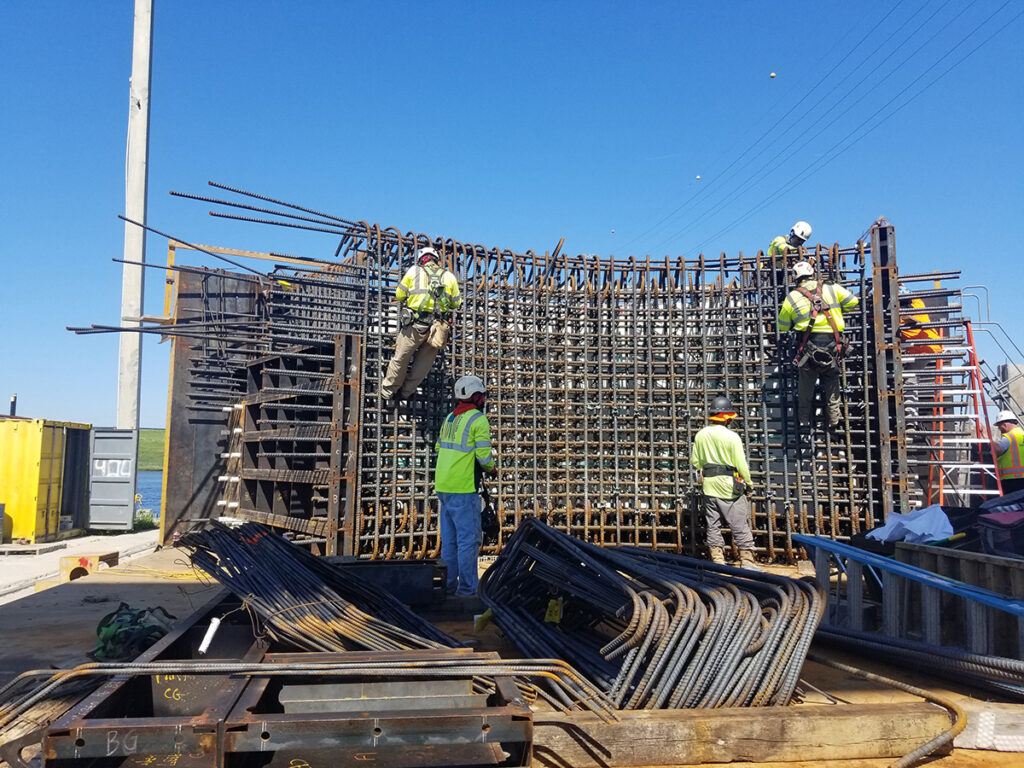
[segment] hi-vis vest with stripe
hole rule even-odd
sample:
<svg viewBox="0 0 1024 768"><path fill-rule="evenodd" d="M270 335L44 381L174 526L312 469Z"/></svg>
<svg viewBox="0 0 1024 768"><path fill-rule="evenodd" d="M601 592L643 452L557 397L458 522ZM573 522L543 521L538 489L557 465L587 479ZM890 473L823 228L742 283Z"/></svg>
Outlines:
<svg viewBox="0 0 1024 768"><path fill-rule="evenodd" d="M1019 425L1003 436L1009 438L1009 446L1003 453L997 456L997 464L1000 477L1003 480L1024 478L1024 464L1022 464L1022 455L1024 455L1024 430Z"/></svg>
<svg viewBox="0 0 1024 768"><path fill-rule="evenodd" d="M416 264L407 271L398 285L395 294L396 300L416 312L433 312L435 304L434 292L438 293L438 311L443 314L458 308L461 303L460 291L456 277L449 271L432 263L425 265ZM433 291L431 282L440 283Z"/></svg>
<svg viewBox="0 0 1024 768"><path fill-rule="evenodd" d="M482 412L474 409L457 415L450 413L444 420L434 448L439 452L435 473L435 491L449 493L475 493L474 469L477 462L487 472L495 463L492 455L489 422Z"/></svg>
<svg viewBox="0 0 1024 768"><path fill-rule="evenodd" d="M854 310L859 304L858 298L841 286L827 282L822 285L821 295L825 308L815 319L811 332L832 334L832 329L826 315L831 315L835 322L837 331L841 332L846 328L842 313ZM807 329L812 313L811 301L799 292L791 290L781 306L778 318L778 329L782 332L793 330L801 332ZM813 294L817 286L817 280L805 280L801 285Z"/></svg>
<svg viewBox="0 0 1024 768"><path fill-rule="evenodd" d="M904 325L900 331L902 338L913 341L924 341L941 338L941 331L934 328L926 328ZM906 348L906 352L912 354L942 353L943 348L940 344L919 344ZM910 318L918 324L927 324L932 321L927 313L911 314ZM914 296L911 300L911 309L925 309L926 305L922 299Z"/></svg>

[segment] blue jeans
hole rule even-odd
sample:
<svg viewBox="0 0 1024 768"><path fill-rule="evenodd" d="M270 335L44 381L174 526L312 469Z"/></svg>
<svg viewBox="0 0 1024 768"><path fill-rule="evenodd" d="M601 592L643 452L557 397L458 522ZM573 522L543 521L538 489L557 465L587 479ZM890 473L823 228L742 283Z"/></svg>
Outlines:
<svg viewBox="0 0 1024 768"><path fill-rule="evenodd" d="M476 593L478 586L477 566L479 550L482 541L481 520L481 502L478 493L439 493L440 509L441 555L447 567L447 594L471 595Z"/></svg>

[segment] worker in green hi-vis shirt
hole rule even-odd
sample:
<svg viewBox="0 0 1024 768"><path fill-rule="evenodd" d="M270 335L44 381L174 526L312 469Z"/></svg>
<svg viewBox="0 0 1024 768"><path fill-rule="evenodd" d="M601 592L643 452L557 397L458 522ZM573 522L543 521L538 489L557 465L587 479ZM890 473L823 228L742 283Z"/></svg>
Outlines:
<svg viewBox="0 0 1024 768"><path fill-rule="evenodd" d="M750 522L750 506L746 494L752 483L742 441L739 435L726 425L738 416L727 396L717 396L711 403L709 419L712 423L702 429L696 434L690 458L691 465L702 472L703 509L707 526L707 544L712 562L725 565L724 544L721 525L723 518L731 530L733 540L741 554L741 567L756 571L762 570L755 560L753 539Z"/></svg>
<svg viewBox="0 0 1024 768"><path fill-rule="evenodd" d="M447 594L471 595L476 593L478 585L477 561L482 538L481 515L481 501L476 489L475 470L477 463L487 474L495 474L497 469L492 449L489 423L483 412L486 399L486 389L482 380L468 374L457 381L454 388L456 407L443 421L435 447L439 452L435 472L435 487L440 503L441 554L447 568Z"/></svg>

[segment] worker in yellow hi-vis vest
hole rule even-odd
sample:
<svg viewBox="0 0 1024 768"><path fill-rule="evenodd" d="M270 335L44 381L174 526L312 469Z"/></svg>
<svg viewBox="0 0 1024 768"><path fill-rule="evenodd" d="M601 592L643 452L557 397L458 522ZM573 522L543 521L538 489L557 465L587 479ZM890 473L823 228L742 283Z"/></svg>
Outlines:
<svg viewBox="0 0 1024 768"><path fill-rule="evenodd" d="M838 427L841 421L840 384L841 371L840 362L847 350L848 342L842 335L845 329L844 313L854 310L859 304L858 298L842 286L829 282L814 279L814 268L808 261L799 261L792 268L797 283L784 300L778 316L778 330L783 333L793 331L800 335L794 362L798 369L798 418L802 434L809 434L813 427L812 419L815 385L821 380L830 428Z"/></svg>
<svg viewBox="0 0 1024 768"><path fill-rule="evenodd" d="M998 413L995 424L1001 433L1001 437L993 441L997 459L997 466L1004 495L1024 489L1024 432L1017 417L1012 411L1004 410Z"/></svg>
<svg viewBox="0 0 1024 768"><path fill-rule="evenodd" d="M405 274L396 289L395 299L399 306L395 353L389 365L379 393L385 401L398 395L400 399L409 399L430 370L437 354L444 346L448 337L451 312L461 305L459 285L454 274L441 266L438 253L432 247L418 249L415 263Z"/></svg>
<svg viewBox="0 0 1024 768"><path fill-rule="evenodd" d="M466 595L476 594L478 585L477 563L482 536L481 517L481 499L476 490L475 473L476 464L487 474L496 474L497 468L492 448L489 422L483 412L487 395L483 380L468 374L457 381L454 388L456 407L443 421L435 446L438 456L435 472L435 487L440 503L441 556L447 567L447 590L449 594Z"/></svg>

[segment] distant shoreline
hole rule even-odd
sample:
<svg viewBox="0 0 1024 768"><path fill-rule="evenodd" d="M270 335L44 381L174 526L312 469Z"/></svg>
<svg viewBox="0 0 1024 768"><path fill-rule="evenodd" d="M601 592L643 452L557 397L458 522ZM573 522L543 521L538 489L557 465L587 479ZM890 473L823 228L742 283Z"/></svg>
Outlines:
<svg viewBox="0 0 1024 768"><path fill-rule="evenodd" d="M139 433L138 471L162 471L164 463L164 442L165 428L150 429L142 428Z"/></svg>

